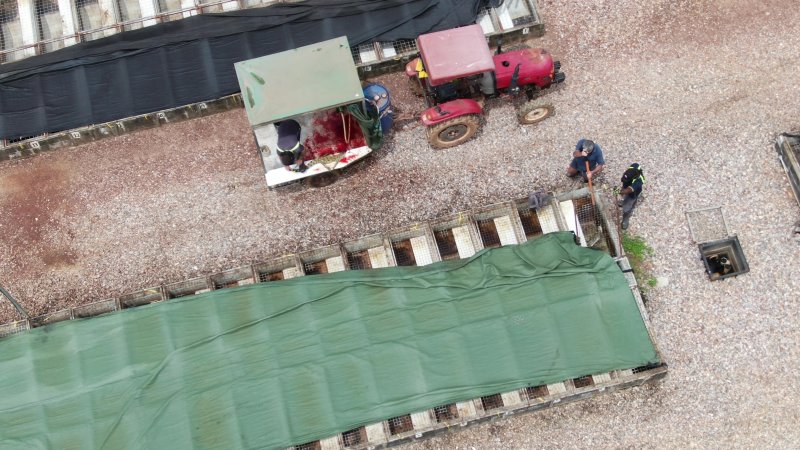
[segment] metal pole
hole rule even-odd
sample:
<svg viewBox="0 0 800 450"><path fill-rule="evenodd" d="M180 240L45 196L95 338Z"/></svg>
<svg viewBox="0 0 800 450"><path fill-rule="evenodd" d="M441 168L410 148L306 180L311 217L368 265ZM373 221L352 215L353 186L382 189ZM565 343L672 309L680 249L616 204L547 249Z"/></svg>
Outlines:
<svg viewBox="0 0 800 450"><path fill-rule="evenodd" d="M16 300L1 284L0 287L0 293L8 299L13 305L17 311L24 319L28 319L28 315L26 311Z"/></svg>

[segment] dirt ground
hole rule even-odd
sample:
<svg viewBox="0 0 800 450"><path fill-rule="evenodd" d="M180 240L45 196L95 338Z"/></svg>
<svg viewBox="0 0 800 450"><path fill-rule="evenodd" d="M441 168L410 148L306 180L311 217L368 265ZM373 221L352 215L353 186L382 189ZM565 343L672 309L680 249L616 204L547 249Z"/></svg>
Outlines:
<svg viewBox="0 0 800 450"><path fill-rule="evenodd" d="M268 191L243 109L0 165L0 281L33 316L119 295L146 287L206 274L274 256L310 249L462 210L522 196L535 189L569 190L563 175L571 146L581 137L591 137L605 148L611 185L631 161L642 162L648 175L645 201L638 207L630 230L654 248L653 270L662 282L648 294L648 312L670 373L665 382L462 430L410 445L419 448L704 447L800 448L800 377L794 369L800 362L799 297L800 244L789 233L800 214L772 145L777 133L800 130L800 33L800 12L795 1L690 0L603 0L566 2L538 0L547 34L531 44L546 47L562 61L568 83L546 96L558 113L532 129L519 126L509 105L490 103L480 137L451 151L432 153L420 128L398 129L380 152L327 188ZM711 205L722 205L750 263L750 274L720 282L708 283L683 212ZM395 91L400 112L415 111L414 99L400 92L401 76L382 79ZM15 311L6 303L0 304L0 323L16 319Z"/></svg>

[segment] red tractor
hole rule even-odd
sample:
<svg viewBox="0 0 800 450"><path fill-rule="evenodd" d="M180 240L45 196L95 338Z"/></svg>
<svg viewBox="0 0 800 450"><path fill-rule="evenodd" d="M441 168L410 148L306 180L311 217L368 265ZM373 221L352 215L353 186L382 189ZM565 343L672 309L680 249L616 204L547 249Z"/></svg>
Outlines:
<svg viewBox="0 0 800 450"><path fill-rule="evenodd" d="M421 56L407 63L406 70L413 91L424 96L427 108L423 113L420 120L427 126L428 141L433 148L449 148L460 144L472 138L479 130L483 99L498 96L516 98L523 90L529 102L541 90L565 81L565 75L560 70L560 62L554 61L550 53L543 49L523 48L505 52L499 47L496 54L492 55L481 27L477 24L463 27L421 35L416 39ZM554 108L550 105L526 102L520 107L518 115L520 123L527 124L537 123L552 114Z"/></svg>

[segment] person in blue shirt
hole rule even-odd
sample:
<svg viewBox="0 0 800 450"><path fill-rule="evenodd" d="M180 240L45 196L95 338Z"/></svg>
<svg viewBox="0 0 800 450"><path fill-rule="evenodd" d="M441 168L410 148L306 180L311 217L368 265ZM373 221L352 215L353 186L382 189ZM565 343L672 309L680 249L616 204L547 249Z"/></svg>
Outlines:
<svg viewBox="0 0 800 450"><path fill-rule="evenodd" d="M642 167L637 163L632 163L626 170L621 177L622 189L618 189L618 195L622 196L622 199L618 201L618 206L622 207L622 219L621 228L625 231L629 226L629 222L631 215L639 197L642 192L645 180Z"/></svg>
<svg viewBox="0 0 800 450"><path fill-rule="evenodd" d="M584 182L588 182L590 178L598 174L603 170L605 163L602 149L599 145L588 139L580 139L576 145L575 150L572 154L573 158L567 170L567 176L572 177L580 175ZM589 161L589 169L587 173L586 162Z"/></svg>

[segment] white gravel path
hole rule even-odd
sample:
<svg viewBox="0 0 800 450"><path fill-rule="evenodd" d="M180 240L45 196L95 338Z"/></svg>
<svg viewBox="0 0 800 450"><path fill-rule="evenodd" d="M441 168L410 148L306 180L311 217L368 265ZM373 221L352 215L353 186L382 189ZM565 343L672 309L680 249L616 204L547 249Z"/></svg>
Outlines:
<svg viewBox="0 0 800 450"><path fill-rule="evenodd" d="M267 191L242 109L0 166L0 280L34 315L291 252L313 248L488 203L522 196L537 188L568 189L563 176L571 148L579 137L594 138L606 151L609 184L634 160L643 164L648 172L647 198L636 211L630 229L653 246L655 272L669 281L650 292L648 307L658 343L671 371L663 383L470 428L407 446L411 448L676 448L687 447L800 448L800 396L798 315L800 248L789 232L800 213L771 144L778 133L800 129L800 32L800 12L795 1L675 0L538 1L548 32L533 44L546 47L562 60L568 83L544 97L556 106L557 114L532 128L518 126L510 105L491 101L481 136L453 150L435 152L427 146L421 127L396 133L379 153L328 188ZM720 282L708 282L682 212L709 205L722 205L750 263L750 274ZM3 304L0 319L12 319L11 310Z"/></svg>

